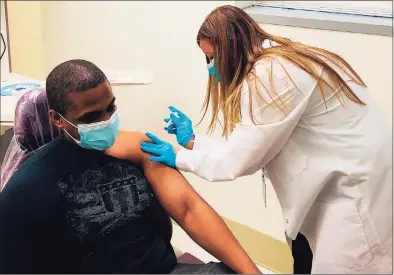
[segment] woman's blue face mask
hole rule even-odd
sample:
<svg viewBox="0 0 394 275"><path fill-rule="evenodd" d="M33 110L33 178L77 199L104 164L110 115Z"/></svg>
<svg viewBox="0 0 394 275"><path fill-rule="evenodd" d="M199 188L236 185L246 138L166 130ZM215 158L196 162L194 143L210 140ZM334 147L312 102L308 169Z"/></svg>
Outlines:
<svg viewBox="0 0 394 275"><path fill-rule="evenodd" d="M215 60L213 58L207 66L208 70L208 71L211 77L212 76L216 76L216 81L219 82L220 82L220 76L217 64L215 64Z"/></svg>

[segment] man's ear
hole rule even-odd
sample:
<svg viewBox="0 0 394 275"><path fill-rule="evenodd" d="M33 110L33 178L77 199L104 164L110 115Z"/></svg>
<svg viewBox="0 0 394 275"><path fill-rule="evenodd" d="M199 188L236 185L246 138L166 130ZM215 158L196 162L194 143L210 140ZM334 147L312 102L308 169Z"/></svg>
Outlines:
<svg viewBox="0 0 394 275"><path fill-rule="evenodd" d="M54 123L56 127L60 129L64 128L64 121L58 113L51 109L50 111L49 109L49 116L52 122Z"/></svg>

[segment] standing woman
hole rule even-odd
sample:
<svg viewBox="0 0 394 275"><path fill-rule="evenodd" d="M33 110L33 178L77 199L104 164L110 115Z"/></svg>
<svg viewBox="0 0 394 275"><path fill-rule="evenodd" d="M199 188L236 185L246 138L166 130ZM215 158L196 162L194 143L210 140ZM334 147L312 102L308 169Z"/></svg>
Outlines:
<svg viewBox="0 0 394 275"><path fill-rule="evenodd" d="M209 181L227 181L255 173L265 167L264 172L274 187L283 211L286 234L293 241L299 232L307 238L313 253L312 273L392 273L392 148L390 131L379 110L371 98L363 81L347 62L337 55L326 50L309 46L267 33L249 16L242 10L233 6L222 6L210 13L202 25L197 37L198 44L206 56L210 76L205 104L205 114L210 104L213 115L208 129L213 132L221 114L224 140L216 140L209 137L195 136L190 119L180 111L172 107L167 131L176 135L179 144L186 149L176 150L168 143L148 134L154 143L142 143L142 150L154 155L151 159L187 172L191 172Z"/></svg>

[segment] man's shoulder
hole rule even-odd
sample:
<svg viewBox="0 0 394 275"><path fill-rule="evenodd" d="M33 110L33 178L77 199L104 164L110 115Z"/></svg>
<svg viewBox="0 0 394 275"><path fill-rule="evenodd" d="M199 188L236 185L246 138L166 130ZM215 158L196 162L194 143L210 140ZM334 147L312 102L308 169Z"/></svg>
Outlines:
<svg viewBox="0 0 394 275"><path fill-rule="evenodd" d="M33 155L20 167L16 171L9 180L0 194L0 207L4 208L3 215L19 215L32 216L36 217L37 213L46 213L53 210L53 206L56 205L60 195L60 191L56 183L59 178L58 174L62 167L57 167L53 156L57 152L61 151L62 141L57 139L41 148Z"/></svg>
<svg viewBox="0 0 394 275"><path fill-rule="evenodd" d="M67 147L66 143L67 143L63 137L59 137L45 145L39 149L30 157L26 161L17 171L30 170L31 174L41 169L48 169L48 166L53 166L57 165L57 160L62 160L62 155L66 152L70 152ZM67 154L63 156L67 158Z"/></svg>
<svg viewBox="0 0 394 275"><path fill-rule="evenodd" d="M118 138L123 139L127 139L128 143L132 144L136 146L140 146L140 144L142 141L146 141L148 139L145 133L140 132L136 131L119 131L117 139Z"/></svg>
<svg viewBox="0 0 394 275"><path fill-rule="evenodd" d="M141 150L141 143L144 141L149 141L149 138L144 134L140 132L120 131L117 137L114 145L106 151L107 154L120 159L126 159L131 162L139 166L141 166L144 159L144 154Z"/></svg>
<svg viewBox="0 0 394 275"><path fill-rule="evenodd" d="M25 187L44 183L51 180L51 179L62 171L61 163L62 161L62 157L67 157L64 152L67 152L67 148L65 148L65 140L61 137L54 140L42 147L38 150L30 157L25 161L21 167L19 167L7 183L6 187L16 186L19 190L21 184Z"/></svg>

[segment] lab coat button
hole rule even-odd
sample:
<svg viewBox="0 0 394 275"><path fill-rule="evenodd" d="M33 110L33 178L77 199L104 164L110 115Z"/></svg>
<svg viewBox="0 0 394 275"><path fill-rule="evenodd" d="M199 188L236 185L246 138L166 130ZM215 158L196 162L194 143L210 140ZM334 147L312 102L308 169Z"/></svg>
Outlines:
<svg viewBox="0 0 394 275"><path fill-rule="evenodd" d="M288 225L289 221L287 218L285 221Z"/></svg>

